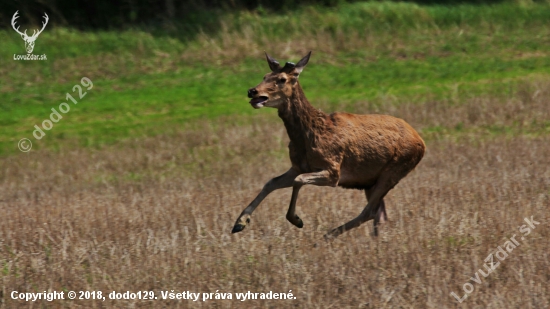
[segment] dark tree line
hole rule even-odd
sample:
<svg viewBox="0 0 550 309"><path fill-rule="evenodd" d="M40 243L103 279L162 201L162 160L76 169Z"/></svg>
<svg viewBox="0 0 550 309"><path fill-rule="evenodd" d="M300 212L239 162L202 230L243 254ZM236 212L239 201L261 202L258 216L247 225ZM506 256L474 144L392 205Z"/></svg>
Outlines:
<svg viewBox="0 0 550 309"><path fill-rule="evenodd" d="M18 10L21 17L17 22L29 25L40 25L44 11L48 13L51 25L71 27L82 29L119 29L131 26L158 26L169 22L193 24L200 26L213 26L220 12L235 10L253 10L258 9L274 11L282 11L296 8L301 5L310 4L325 6L333 6L343 2L350 2L356 0L1 0L0 5L0 27L5 28L10 26L12 16ZM450 3L459 1L476 2L482 2L479 0L412 0L417 2L430 3ZM499 0L484 0L483 2L494 2Z"/></svg>

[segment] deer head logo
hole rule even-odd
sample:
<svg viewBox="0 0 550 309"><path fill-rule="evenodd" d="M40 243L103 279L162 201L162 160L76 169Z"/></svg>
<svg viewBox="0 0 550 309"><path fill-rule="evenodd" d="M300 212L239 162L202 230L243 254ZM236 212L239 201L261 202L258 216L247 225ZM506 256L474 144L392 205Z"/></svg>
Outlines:
<svg viewBox="0 0 550 309"><path fill-rule="evenodd" d="M37 32L37 30L33 30L33 35L29 37L26 33L27 29L23 32L19 32L19 25L16 29L16 19L20 17L19 15L18 17L18 11L16 11L11 21L11 24L14 30L21 35L21 36L25 42L25 47L28 54L31 54L34 48L35 42L35 41L39 35L44 29L48 22L49 18L47 14L45 13L42 29Z"/></svg>

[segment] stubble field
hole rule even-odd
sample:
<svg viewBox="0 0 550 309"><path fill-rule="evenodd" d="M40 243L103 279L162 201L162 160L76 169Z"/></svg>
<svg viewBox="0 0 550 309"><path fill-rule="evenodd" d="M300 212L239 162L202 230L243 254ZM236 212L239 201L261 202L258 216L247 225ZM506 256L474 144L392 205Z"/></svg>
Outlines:
<svg viewBox="0 0 550 309"><path fill-rule="evenodd" d="M547 4L511 4L446 7L387 2L348 4L333 10L307 7L291 14L265 16L257 12L228 15L221 20L219 33L197 32L194 38L176 38L137 31L84 33L59 27L43 33L38 49L48 54L48 62L23 63L0 58L0 252L1 308L493 308L550 308L549 206L550 180L550 43L547 24L550 8ZM299 230L285 220L291 189L275 190L253 213L251 223L242 233L230 234L237 217L269 179L286 171L290 165L287 152L288 136L274 109L252 110L245 97L246 90L260 81L267 68L261 54L265 48L281 61L292 61L314 48L313 59L299 79L313 105L327 111L389 114L407 120L425 139L428 151L418 167L389 193L385 200L389 219L375 239L371 221L326 243L322 235L358 215L367 203L363 191L307 186L300 191L296 210L306 226ZM94 89L39 141L32 138L33 125L41 123L84 75L94 81ZM11 299L14 291L25 293L64 291L101 291L106 300L64 300L27 302ZM157 300L108 300L110 292L153 291ZM236 293L293 293L290 300L236 300ZM0 33L6 43L0 47L1 55L22 52L20 38L10 31ZM198 301L161 299L168 293L201 293ZM22 136L33 140L33 151L22 153L15 147ZM477 270L486 271L488 255L492 254L495 270L485 277ZM203 301L203 293L212 293L213 299L231 293L232 299ZM501 262L495 254L499 247L510 250ZM527 236L525 218L538 222ZM514 236L515 248L506 242Z"/></svg>
<svg viewBox="0 0 550 309"><path fill-rule="evenodd" d="M357 215L367 203L361 191L336 188L305 187L299 198L297 212L306 223L303 229L296 228L284 219L291 192L287 189L273 192L254 213L251 224L241 234L229 234L235 219L268 179L285 171L290 164L286 156L287 133L270 110L261 110L251 124L235 126L230 118L173 136L130 141L122 147L97 150L81 149L57 153L43 152L11 157L2 162L0 211L4 214L0 224L3 261L2 299L4 307L100 308L123 307L146 308L175 307L231 308L241 306L264 308L296 307L301 308L544 308L550 305L548 240L550 167L549 137L518 133L513 139L505 134L490 135L470 130L445 138L429 137L427 154L417 169L392 190L386 199L390 222L384 226L378 239L371 236L371 221L329 243L322 241L324 233ZM475 100L453 108L421 107L423 114L405 104L389 112L405 119L419 129L441 120L466 119L465 128L488 121L504 124L521 119L528 123L550 116L546 103L550 98L547 82L531 86L532 93L523 93L502 104L488 98ZM100 301L84 300L26 303L10 299L10 291L44 291L155 291L159 301ZM222 293L261 292L293 293L295 300L224 300L192 301L161 300L161 291ZM486 258L514 234L520 243L493 272L478 284L470 280L483 265ZM541 223L521 241L519 229L527 216ZM475 289L461 305L449 294L464 295L463 283L471 282Z"/></svg>

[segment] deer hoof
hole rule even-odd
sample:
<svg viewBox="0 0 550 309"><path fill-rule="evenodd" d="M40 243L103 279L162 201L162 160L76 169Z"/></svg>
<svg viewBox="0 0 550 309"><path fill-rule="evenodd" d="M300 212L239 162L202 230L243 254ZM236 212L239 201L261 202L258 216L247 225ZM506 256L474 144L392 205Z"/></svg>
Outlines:
<svg viewBox="0 0 550 309"><path fill-rule="evenodd" d="M294 225L299 228L303 228L304 225L302 220L296 215L292 218L287 217L287 220Z"/></svg>
<svg viewBox="0 0 550 309"><path fill-rule="evenodd" d="M245 225L240 224L236 224L233 228L231 232L232 234L240 232L245 229Z"/></svg>
<svg viewBox="0 0 550 309"><path fill-rule="evenodd" d="M234 233L241 232L250 221L250 217L248 216L240 218L234 226L232 230L233 235Z"/></svg>
<svg viewBox="0 0 550 309"><path fill-rule="evenodd" d="M296 215L296 219L297 223L295 225L299 228L303 228L304 225L302 220L297 216Z"/></svg>

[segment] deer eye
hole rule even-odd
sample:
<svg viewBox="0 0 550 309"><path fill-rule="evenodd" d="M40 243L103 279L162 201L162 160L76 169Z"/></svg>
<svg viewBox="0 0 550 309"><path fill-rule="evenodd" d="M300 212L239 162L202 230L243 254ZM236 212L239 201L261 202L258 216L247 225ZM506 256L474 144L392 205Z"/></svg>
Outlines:
<svg viewBox="0 0 550 309"><path fill-rule="evenodd" d="M285 78L281 78L280 80L279 78L279 83L286 83L287 80Z"/></svg>

